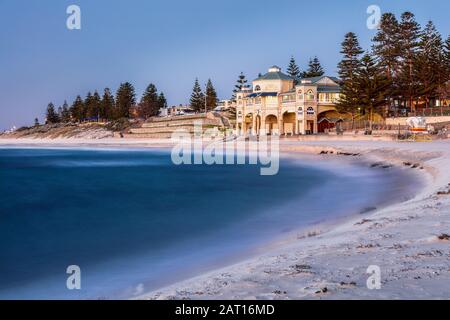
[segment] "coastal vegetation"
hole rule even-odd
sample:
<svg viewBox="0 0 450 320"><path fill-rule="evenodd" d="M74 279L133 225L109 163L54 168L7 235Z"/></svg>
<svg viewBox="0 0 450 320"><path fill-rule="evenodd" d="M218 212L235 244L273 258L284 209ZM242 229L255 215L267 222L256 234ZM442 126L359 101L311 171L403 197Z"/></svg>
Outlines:
<svg viewBox="0 0 450 320"><path fill-rule="evenodd" d="M426 107L442 106L444 100L450 96L450 35L444 42L441 35L436 29L432 21L428 22L423 29L416 20L412 12L403 12L399 22L393 13L386 13L382 16L378 31L372 40L372 46L370 50L365 51L361 48L356 34L352 32L346 34L341 48L342 59L338 65L338 71L341 82L342 96L337 105L339 111L348 112L354 115L370 115L375 112L385 117L391 115L397 116L403 112L414 113L419 106Z"/></svg>
<svg viewBox="0 0 450 320"><path fill-rule="evenodd" d="M157 87L153 84L149 84L142 96L139 103L136 103L136 95L134 87L130 82L121 83L114 96L109 88L104 89L102 96L96 91L92 92L88 92L84 100L79 94L70 107L66 100L62 106L56 109L53 103L48 104L46 112L46 124L69 123L98 122L107 122L116 121L123 118L128 119L134 117L146 119L152 116L158 115L160 109L168 106L163 92L158 93ZM35 125L39 125L38 119L35 119Z"/></svg>

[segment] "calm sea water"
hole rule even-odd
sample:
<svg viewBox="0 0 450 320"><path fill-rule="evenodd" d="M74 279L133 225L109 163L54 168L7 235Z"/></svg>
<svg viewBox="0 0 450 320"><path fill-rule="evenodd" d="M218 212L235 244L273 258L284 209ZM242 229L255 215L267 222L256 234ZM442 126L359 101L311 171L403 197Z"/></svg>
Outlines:
<svg viewBox="0 0 450 320"><path fill-rule="evenodd" d="M392 194L385 186L402 188L401 178L362 166L349 169L317 168L307 161L281 160L279 175L273 176L260 176L258 167L253 165L233 166L174 166L167 151L126 150L20 149L0 149L0 299L70 299L127 298L232 262L255 253L262 244L296 228L359 211L389 198ZM81 290L70 291L66 287L66 267L77 264L81 269Z"/></svg>

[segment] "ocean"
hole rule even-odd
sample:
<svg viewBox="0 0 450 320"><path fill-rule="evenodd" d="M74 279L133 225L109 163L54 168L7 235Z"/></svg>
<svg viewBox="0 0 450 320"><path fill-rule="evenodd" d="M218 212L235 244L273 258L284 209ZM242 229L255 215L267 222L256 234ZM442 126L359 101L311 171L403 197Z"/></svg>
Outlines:
<svg viewBox="0 0 450 320"><path fill-rule="evenodd" d="M405 190L405 179L389 170L375 169L363 164L317 166L317 161L309 159L281 159L279 173L274 176L261 176L258 165L173 165L168 150L136 150L1 148L0 153L0 299L125 299L221 267L262 252L264 245L290 232L322 222L364 212L371 208L410 195L392 191ZM68 277L67 268L74 265L81 269L80 290L69 290L66 285Z"/></svg>

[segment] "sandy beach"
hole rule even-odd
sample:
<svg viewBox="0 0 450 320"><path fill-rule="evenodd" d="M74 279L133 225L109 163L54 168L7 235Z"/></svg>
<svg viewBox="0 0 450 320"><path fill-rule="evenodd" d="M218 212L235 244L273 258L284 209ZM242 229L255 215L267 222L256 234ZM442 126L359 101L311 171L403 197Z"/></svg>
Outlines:
<svg viewBox="0 0 450 320"><path fill-rule="evenodd" d="M319 154L324 160L357 155L374 166L374 170L383 170L384 166L392 165L422 177L425 185L413 199L362 215L334 225L318 225L310 230L300 232L263 249L264 253L257 257L139 296L139 299L359 299L392 299L450 298L450 243L448 237L450 233L450 141L446 140L424 143L414 143L382 141L297 141L291 138L280 141L280 151L291 156L302 153ZM166 140L155 141L114 139L90 140L61 139L57 140L14 140L0 139L0 146L63 147L104 147L108 148L145 147L170 147L170 142ZM366 272L370 265L380 266L381 274L381 289L369 290L366 283L369 276Z"/></svg>

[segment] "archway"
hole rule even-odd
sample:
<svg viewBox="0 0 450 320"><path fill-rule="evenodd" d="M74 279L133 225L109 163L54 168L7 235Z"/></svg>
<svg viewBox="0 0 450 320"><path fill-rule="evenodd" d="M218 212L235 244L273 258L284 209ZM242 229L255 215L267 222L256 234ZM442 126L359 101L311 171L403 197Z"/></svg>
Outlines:
<svg viewBox="0 0 450 320"><path fill-rule="evenodd" d="M274 115L268 115L265 120L266 133L269 135L279 134L278 125L278 118Z"/></svg>
<svg viewBox="0 0 450 320"><path fill-rule="evenodd" d="M253 123L253 115L252 113L248 113L247 115L246 113L243 123L244 130L244 134L246 134L252 129Z"/></svg>
<svg viewBox="0 0 450 320"><path fill-rule="evenodd" d="M283 133L286 135L294 135L296 130L295 125L296 127L295 121L296 123L296 114L293 112L285 112L283 115Z"/></svg>

